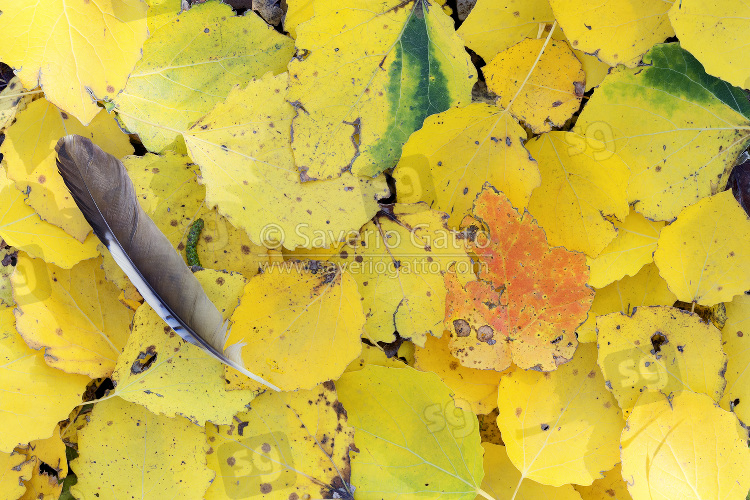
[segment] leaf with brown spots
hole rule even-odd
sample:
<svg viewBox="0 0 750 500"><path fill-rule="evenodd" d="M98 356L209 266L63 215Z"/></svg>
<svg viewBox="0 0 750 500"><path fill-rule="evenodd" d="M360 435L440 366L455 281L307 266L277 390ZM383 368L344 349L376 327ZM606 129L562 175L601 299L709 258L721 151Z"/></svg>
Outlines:
<svg viewBox="0 0 750 500"><path fill-rule="evenodd" d="M205 497L206 500L234 500L263 494L262 498L297 499L311 498L318 499L351 499L354 489L351 485L349 455L350 449L354 449L354 429L348 426L346 413L338 399L334 382L327 382L311 389L287 393L265 393L253 400L249 410L236 415L231 425L216 426L209 424L206 430L209 448L207 458L208 467L217 474Z"/></svg>
<svg viewBox="0 0 750 500"><path fill-rule="evenodd" d="M479 260L479 280L463 286L448 281L450 292L446 300L445 328L451 331L452 341L451 348L464 366L502 371L510 366L511 361L523 369L552 370L572 357L577 344L575 330L586 318L594 293L586 284L588 272L584 255L561 248L550 248L544 233L528 213L518 214L504 195L487 186L477 199L473 212L478 221L469 225L468 234L476 234L469 247ZM484 232L477 224L484 224L489 232Z"/></svg>
<svg viewBox="0 0 750 500"><path fill-rule="evenodd" d="M528 479L552 486L560 486L567 483L586 485L601 477L601 471L611 469L619 460L619 437L625 422L614 398L604 386L604 379L596 362L597 350L594 344L580 344L573 360L551 373L516 370L501 378L498 394L498 424L511 461L521 473L518 482Z"/></svg>

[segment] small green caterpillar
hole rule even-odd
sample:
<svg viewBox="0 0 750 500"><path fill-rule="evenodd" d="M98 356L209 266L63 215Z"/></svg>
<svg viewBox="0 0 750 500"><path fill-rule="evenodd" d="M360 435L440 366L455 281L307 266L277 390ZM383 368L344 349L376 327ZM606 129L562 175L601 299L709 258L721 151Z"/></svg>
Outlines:
<svg viewBox="0 0 750 500"><path fill-rule="evenodd" d="M204 221L199 218L192 224L187 237L186 256L188 266L195 266L202 267L197 252L197 246L201 232L204 226Z"/></svg>

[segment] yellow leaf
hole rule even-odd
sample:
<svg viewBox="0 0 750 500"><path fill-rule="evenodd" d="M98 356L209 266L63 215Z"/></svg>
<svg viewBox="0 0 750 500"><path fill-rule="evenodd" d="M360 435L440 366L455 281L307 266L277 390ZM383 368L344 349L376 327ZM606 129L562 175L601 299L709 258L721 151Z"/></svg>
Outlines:
<svg viewBox="0 0 750 500"><path fill-rule="evenodd" d="M601 471L610 469L619 461L618 438L624 424L621 412L611 394L605 389L603 377L596 363L596 345L580 344L573 359L549 373L516 370L501 378L498 392L499 426L510 459L521 473L521 478L555 486L571 483L586 485L601 477Z"/></svg>
<svg viewBox="0 0 750 500"><path fill-rule="evenodd" d="M484 463L485 477L481 487L496 500L531 499L582 500L580 496L570 484L565 484L557 487L541 484L523 477L510 460L504 446L487 443L483 443L484 452ZM475 500L481 500L483 496L477 496Z"/></svg>
<svg viewBox="0 0 750 500"><path fill-rule="evenodd" d="M750 64L744 38L740 35L748 30L748 20L750 16L750 6L742 2L726 2L719 0L680 0L675 2L669 12L669 17L682 46L696 57L704 67L707 73L722 79L733 85L744 88L750 87L750 73L747 68Z"/></svg>
<svg viewBox="0 0 750 500"><path fill-rule="evenodd" d="M64 478L68 475L68 462L66 456L66 447L60 436L60 429L58 425L50 438L32 441L25 447L20 447L16 450L25 455L28 460L35 464L30 478L26 480L26 493L18 499L21 500L58 499L62 490ZM52 469L56 475L50 474L49 469ZM42 469L44 465L47 469Z"/></svg>
<svg viewBox="0 0 750 500"><path fill-rule="evenodd" d="M359 371L345 373L336 383L340 399L348 415L349 423L355 430L355 438L359 452L352 457L352 484L356 486L357 498L363 500L377 500L400 497L417 497L427 500L443 498L445 492L451 492L451 497L460 500L473 500L480 488L482 476L482 455L477 418L474 414L456 407L449 388L433 373L422 372L409 368L389 368L370 365Z"/></svg>
<svg viewBox="0 0 750 500"><path fill-rule="evenodd" d="M147 20L149 31L151 36L162 27L169 24L177 15L181 13L182 5L182 0L145 0L149 7Z"/></svg>
<svg viewBox="0 0 750 500"><path fill-rule="evenodd" d="M208 421L218 424L231 424L233 416L254 398L255 393L248 390L227 391L223 365L198 347L181 340L154 311L148 304L144 304L136 311L133 323L133 331L119 359L111 378L115 384L115 394L128 401L142 405L154 413L170 416L180 415L200 425ZM240 275L208 270L204 270L195 274L208 296L217 306L226 320L230 317L238 302L247 281Z"/></svg>
<svg viewBox="0 0 750 500"><path fill-rule="evenodd" d="M235 228L223 217L205 203L206 188L198 183L197 167L188 156L168 151L162 156L148 154L142 157L126 157L123 162L133 183L140 204L177 250L184 256L189 228L199 218L205 222L196 248L201 265L205 268L242 272L247 278L257 274L259 267L268 262L267 250L252 243L243 230Z"/></svg>
<svg viewBox="0 0 750 500"><path fill-rule="evenodd" d="M327 380L337 380L349 363L361 353L361 337L365 320L356 283L350 274L331 265L315 261L302 262L298 261L274 267L250 280L246 286L239 305L232 316L232 322L227 345L243 341L242 358L247 369L284 390L309 389ZM242 376L239 387L260 388L256 383Z"/></svg>
<svg viewBox="0 0 750 500"><path fill-rule="evenodd" d="M682 211L675 222L662 230L654 256L654 260L662 276L679 300L709 306L728 301L750 288L750 248L747 243L750 239L750 219L729 190L704 199Z"/></svg>
<svg viewBox="0 0 750 500"><path fill-rule="evenodd" d="M14 298L17 304L16 314L18 330L28 345L36 349L45 348L44 356L47 363L66 372L84 374L93 378L110 376L130 332L133 313L118 301L119 290L105 279L100 258L85 260L68 271L19 253L17 270L11 279Z"/></svg>
<svg viewBox="0 0 750 500"><path fill-rule="evenodd" d="M653 253L656 249L657 240L665 223L650 221L632 209L629 214L622 222L614 221L614 226L618 232L616 237L609 244L596 258L587 258L590 271L589 285L598 288L604 287L626 276L635 276L642 267L653 262Z"/></svg>
<svg viewBox="0 0 750 500"><path fill-rule="evenodd" d="M342 248L335 262L349 271L357 283L367 321L365 325L365 337L374 342L391 342L395 340L394 332L422 347L428 335L442 336L446 289L442 276L453 267L463 283L473 277L473 267L465 252L464 241L445 225L446 214L426 209L425 204L405 205L397 204L377 216L362 227L357 238Z"/></svg>
<svg viewBox="0 0 750 500"><path fill-rule="evenodd" d="M33 460L26 460L26 456L17 452L4 453L0 452L0 500L16 500L20 498L26 490L24 482L30 480L35 463Z"/></svg>
<svg viewBox="0 0 750 500"><path fill-rule="evenodd" d="M136 492L144 498L178 498L186 500L202 500L214 474L206 467L205 455L208 449L203 429L184 418L171 418L151 413L140 405L129 403L117 397L95 404L89 424L79 432L78 457L70 464L78 479L78 483L70 488L74 498L121 498L132 497Z"/></svg>
<svg viewBox="0 0 750 500"><path fill-rule="evenodd" d="M448 226L457 228L465 215L471 211L474 201L486 182L506 194L512 205L520 210L526 207L532 191L539 186L540 178L537 164L523 145L527 135L524 129L507 112L489 104L473 103L463 108L455 108L427 118L422 128L411 135L403 149L402 156L393 173L396 183L396 190L399 203L427 202L432 209L447 212L450 216Z"/></svg>
<svg viewBox="0 0 750 500"><path fill-rule="evenodd" d="M354 447L354 430L347 425L347 413L337 398L334 382L327 382L312 389L286 393L264 393L253 401L251 410L237 414L232 425L218 427L207 424L206 431L210 447L207 455L208 467L217 474L206 495L206 500L233 500L261 494L263 498L294 499L319 498L352 498L350 458L350 448Z"/></svg>
<svg viewBox="0 0 750 500"><path fill-rule="evenodd" d="M0 92L0 130L4 129L12 123L17 113L23 110L31 101L31 92L25 92L19 78L14 76L7 84L4 89Z"/></svg>
<svg viewBox="0 0 750 500"><path fill-rule="evenodd" d="M580 495L583 500L633 500L627 489L627 485L623 480L621 472L621 464L617 464L614 468L604 473L604 477L596 480L589 486L573 485Z"/></svg>
<svg viewBox="0 0 750 500"><path fill-rule="evenodd" d="M585 91L587 92L601 84L602 82L609 72L610 66L602 62L594 56L578 50L572 50L581 63L585 74Z"/></svg>
<svg viewBox="0 0 750 500"><path fill-rule="evenodd" d="M585 75L579 61L565 42L549 41L545 39L526 39L495 56L483 69L488 89L499 96L498 105L509 110L518 120L524 122L537 134L561 127L579 109L585 86Z"/></svg>
<svg viewBox="0 0 750 500"><path fill-rule="evenodd" d="M748 380L750 373L748 369L750 362L750 348L748 344L750 340L750 295L743 294L735 297L733 301L726 304L726 311L728 318L722 331L723 348L728 357L727 371L725 375L727 383L723 398L720 402L722 409L733 410L739 419L744 422L750 422L750 384Z"/></svg>
<svg viewBox="0 0 750 500"><path fill-rule="evenodd" d="M34 209L25 203L23 193L17 189L12 181L7 178L5 168L0 167L0 231L0 235L7 244L26 252L31 256L43 259L47 262L68 269L85 259L89 259L98 255L97 245L98 239L91 233L83 243L69 235L62 229L41 219Z"/></svg>
<svg viewBox="0 0 750 500"><path fill-rule="evenodd" d="M96 2L61 0L43 0L36 2L0 0L0 31L4 34L5 42L0 53L0 59L14 68L24 87L30 89L41 86L49 100L88 126L100 109L95 100L113 98L124 86L132 69L142 54L141 49L148 35L146 19L147 4L141 0L127 0Z"/></svg>
<svg viewBox="0 0 750 500"><path fill-rule="evenodd" d="M449 346L451 335L444 335L440 338L427 337L424 347L416 347L414 367L420 370L433 372L439 375L442 380L455 394L456 405L466 410L479 414L487 414L497 407L497 389L502 373L492 370L482 370L464 367L451 353Z"/></svg>
<svg viewBox="0 0 750 500"><path fill-rule="evenodd" d="M750 108L750 104L740 105L742 101L748 102L744 92L706 74L692 55L675 43L655 46L644 58L644 66L632 69L620 68L612 71L589 100L577 122L575 130L596 148L599 157L603 159L615 153L630 167L631 175L628 191L628 201L635 204L635 210L652 220L671 220L684 208L717 191L726 181L726 177L736 158L750 140L750 121L743 113Z"/></svg>
<svg viewBox="0 0 750 500"><path fill-rule="evenodd" d="M301 184L289 144L291 137L291 125L295 110L284 100L288 78L286 74L275 76L268 74L261 79L253 81L244 89L233 89L225 103L220 103L184 135L190 155L201 168L202 181L206 186L206 199L209 206L217 205L219 212L227 217L234 225L245 229L253 242L259 245L293 248L325 247L347 239L378 211L377 199L388 195L384 177L361 180L348 173L336 180Z"/></svg>
<svg viewBox="0 0 750 500"><path fill-rule="evenodd" d="M314 18L297 27L296 49L301 56L289 62L290 84L287 100L300 108L293 121L294 133L292 143L297 167L304 180L334 178L349 170L356 175L373 176L395 165L410 134L421 127L426 117L471 102L471 89L477 78L476 71L454 29L453 19L425 0L404 3L399 0L357 0L342 5L336 2L316 2Z"/></svg>
<svg viewBox="0 0 750 500"><path fill-rule="evenodd" d="M526 38L538 38L544 24L553 22L554 18L548 0L508 0L500 3L494 0L479 0L457 32L470 48L488 62L498 54Z"/></svg>
<svg viewBox="0 0 750 500"><path fill-rule="evenodd" d="M645 392L658 392L670 396L687 390L706 394L716 401L720 400L726 383L723 376L727 363L727 358L721 348L721 334L713 325L705 323L695 314L671 307L655 306L636 308L631 317L618 312L597 317L598 343L599 348L598 361L610 390L623 410L633 410L640 395Z"/></svg>
<svg viewBox="0 0 750 500"><path fill-rule="evenodd" d="M389 367L400 368L405 366L404 362L397 357L388 358L383 349L379 346L373 346L362 343L362 351L359 357L351 362L345 370L347 372L361 370L364 366L372 364Z"/></svg>
<svg viewBox="0 0 750 500"><path fill-rule="evenodd" d="M18 249L17 251L6 243L4 245L0 244L0 305L13 306L15 303L12 297L12 289L10 281L10 276L14 273ZM0 238L2 234L0 230Z"/></svg>
<svg viewBox="0 0 750 500"><path fill-rule="evenodd" d="M30 349L16 331L12 308L2 308L0 312L0 385L3 389L3 396L0 402L0 452L5 453L12 451L19 444L52 436L58 421L65 419L72 408L81 402L82 396L90 379L81 375L68 374L48 366L45 362L43 353Z"/></svg>
<svg viewBox="0 0 750 500"><path fill-rule="evenodd" d="M284 30L288 32L292 38L296 38L297 36L296 30L297 26L313 17L314 11L314 0L287 0L287 11L283 20Z"/></svg>
<svg viewBox="0 0 750 500"><path fill-rule="evenodd" d="M626 192L630 173L628 167L617 155L601 154L592 140L570 132L550 132L528 142L527 147L533 157L538 161L542 179L541 186L533 192L529 202L529 211L545 231L550 245L555 246L561 245L570 250L581 251L592 257L596 256L616 237L616 231L611 222L606 219L604 215L611 215L621 220L625 219L629 211Z"/></svg>
<svg viewBox="0 0 750 500"><path fill-rule="evenodd" d="M218 1L210 1L194 6L160 28L143 46L143 56L129 77L127 87L115 99L116 111L124 126L139 136L148 150L155 152L164 151L194 122L224 100L234 85L243 85L269 71L282 73L293 53L293 40L277 33L252 11L243 16L235 16L230 6Z"/></svg>
<svg viewBox="0 0 750 500"><path fill-rule="evenodd" d="M586 322L578 328L576 332L579 342L597 342L596 317L619 311L629 316L636 307L649 306L672 306L678 298L669 289L666 282L659 275L658 268L651 262L645 266L634 276L626 276L620 280L596 291Z"/></svg>
<svg viewBox="0 0 750 500"><path fill-rule="evenodd" d="M671 500L675 499L694 500L714 498L743 500L750 488L750 454L747 431L741 427L734 415L721 409L706 395L685 391L668 399L657 393L644 395L629 417L627 426L622 434L622 474L633 499Z"/></svg>
<svg viewBox="0 0 750 500"><path fill-rule="evenodd" d="M8 168L8 177L16 182L16 188L28 193L27 203L36 210L43 219L62 228L68 233L82 242L92 230L75 203L57 170L55 146L59 139L69 134L77 134L89 138L108 153L118 158L134 153L127 134L121 131L112 117L105 113L98 115L88 127L84 127L77 119L60 110L43 98L30 103L27 109L20 113L17 120L6 132L7 138L0 149Z"/></svg>
<svg viewBox="0 0 750 500"><path fill-rule="evenodd" d="M593 0L549 0L555 17L574 48L596 56L611 66L622 64L632 67L637 66L641 56L655 44L663 41L674 34L667 15L673 1L656 2L649 0L608 0L604 2Z"/></svg>

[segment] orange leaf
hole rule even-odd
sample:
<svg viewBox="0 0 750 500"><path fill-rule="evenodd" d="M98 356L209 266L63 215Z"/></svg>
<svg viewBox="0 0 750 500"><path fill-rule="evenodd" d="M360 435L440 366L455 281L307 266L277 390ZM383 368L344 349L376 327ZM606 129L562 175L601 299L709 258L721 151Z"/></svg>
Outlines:
<svg viewBox="0 0 750 500"><path fill-rule="evenodd" d="M594 293L586 284L589 274L584 254L569 251L561 247L550 248L543 231L528 213L521 215L514 209L504 194L487 185L474 203L473 216L488 228L488 233L479 232L469 246L480 262L479 280L465 286L446 280L449 291L446 304L446 326L451 332L451 348L464 366L502 371L513 362L521 368L550 371L571 359L577 345L575 330L586 318Z"/></svg>

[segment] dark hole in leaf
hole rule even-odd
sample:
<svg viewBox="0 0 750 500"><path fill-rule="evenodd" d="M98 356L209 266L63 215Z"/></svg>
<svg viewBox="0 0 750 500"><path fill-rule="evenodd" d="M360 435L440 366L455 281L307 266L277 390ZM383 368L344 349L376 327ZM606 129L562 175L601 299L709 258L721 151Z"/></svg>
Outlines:
<svg viewBox="0 0 750 500"><path fill-rule="evenodd" d="M651 342L654 349L650 352L653 354L659 353L662 345L667 343L668 341L665 335L660 332L656 332L651 338Z"/></svg>

